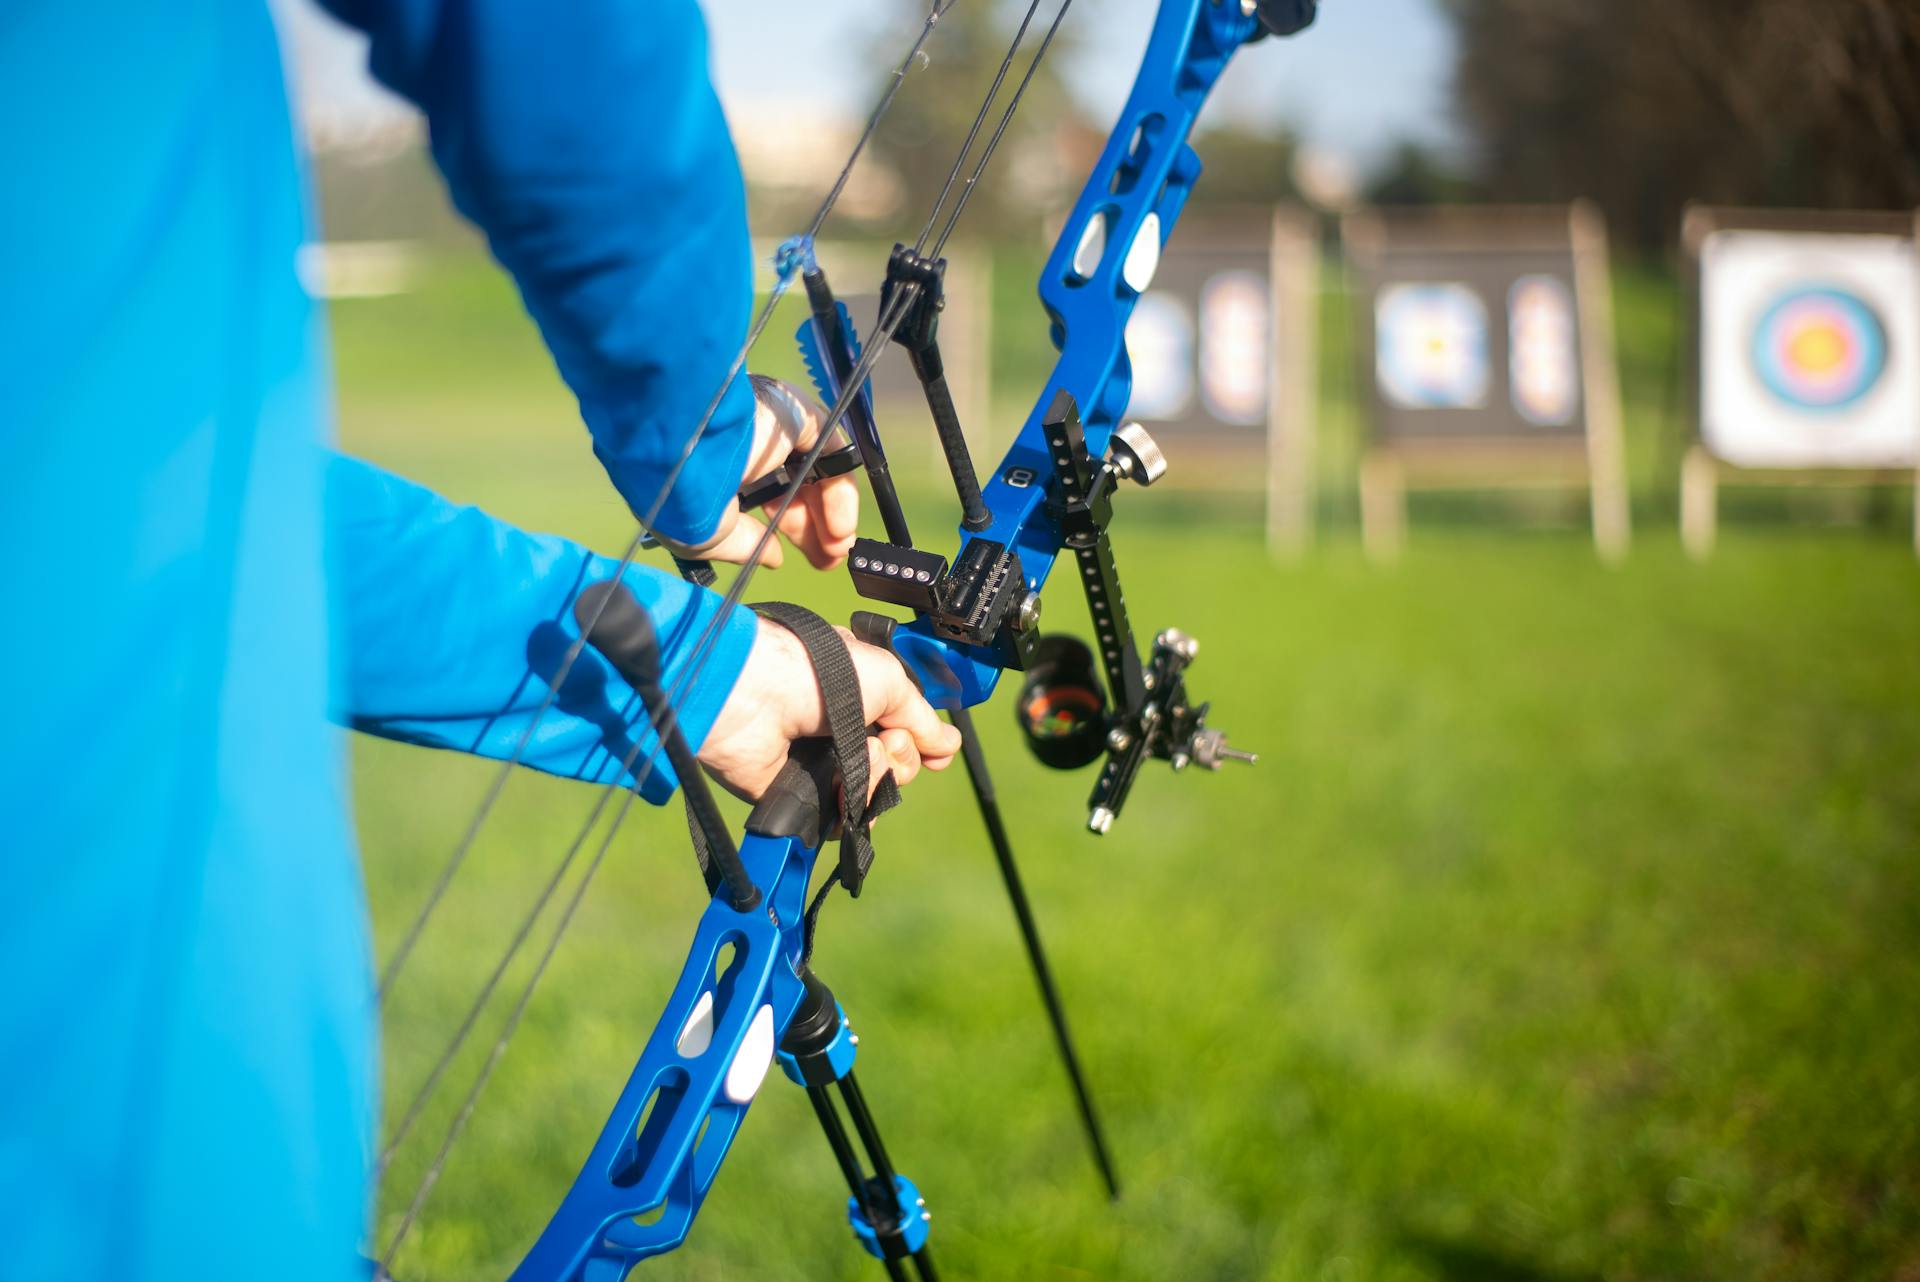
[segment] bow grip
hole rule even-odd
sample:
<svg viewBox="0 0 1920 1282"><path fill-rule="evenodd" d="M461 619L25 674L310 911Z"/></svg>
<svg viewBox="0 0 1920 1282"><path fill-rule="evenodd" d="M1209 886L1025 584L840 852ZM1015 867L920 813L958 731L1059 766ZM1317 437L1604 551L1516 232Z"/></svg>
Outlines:
<svg viewBox="0 0 1920 1282"><path fill-rule="evenodd" d="M749 833L762 836L795 838L808 847L817 849L840 825L839 799L840 781L837 761L830 738L808 738L793 743L784 766L753 808L745 825Z"/></svg>
<svg viewBox="0 0 1920 1282"><path fill-rule="evenodd" d="M621 676L650 702L659 698L660 652L651 618L633 595L618 579L609 579L586 586L579 592L572 612L585 640L611 663Z"/></svg>

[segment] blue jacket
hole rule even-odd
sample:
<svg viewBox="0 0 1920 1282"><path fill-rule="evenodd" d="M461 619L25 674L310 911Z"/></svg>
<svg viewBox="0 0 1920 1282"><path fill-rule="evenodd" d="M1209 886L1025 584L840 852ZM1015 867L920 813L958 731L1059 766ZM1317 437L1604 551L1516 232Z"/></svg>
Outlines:
<svg viewBox="0 0 1920 1282"><path fill-rule="evenodd" d="M366 1220L376 1049L369 948L336 723L498 757L510 751L546 687L536 669L566 640L569 592L615 568L562 538L529 534L329 451L321 318L294 278L294 251L311 233L273 28L258 0L82 5L63 0L10 0L0 28L0 448L0 674L10 726L0 749L0 1248L7 1280L354 1278ZM487 231L579 398L594 448L629 504L644 511L727 367L751 307L749 253L739 170L705 71L704 34L692 0L338 0L339 14L372 34L375 72L423 107L454 200ZM700 538L737 482L750 431L751 394L736 381L657 524L665 533ZM604 779L635 702L613 677L544 719L529 764ZM627 576L657 617L672 678L717 599L648 569ZM743 662L754 625L733 617L682 720L698 742Z"/></svg>

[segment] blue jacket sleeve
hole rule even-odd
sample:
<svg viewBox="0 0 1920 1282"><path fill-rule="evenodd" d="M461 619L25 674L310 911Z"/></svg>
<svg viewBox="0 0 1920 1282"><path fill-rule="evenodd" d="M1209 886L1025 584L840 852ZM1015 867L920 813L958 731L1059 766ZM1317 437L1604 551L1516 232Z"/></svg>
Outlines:
<svg viewBox="0 0 1920 1282"><path fill-rule="evenodd" d="M578 631L569 609L581 586L612 577L619 564L556 536L529 533L351 457L331 458L326 493L329 571L343 641L333 703L335 720L384 737L504 759L512 754L537 712ZM582 649L551 706L540 718L521 761L552 774L610 782L637 740L641 746L632 774L643 774L642 795L659 804L678 786L637 696L591 648ZM623 577L649 612L661 642L664 689L673 692L686 675L699 641L719 612L720 597L656 570L629 565ZM675 705L689 742L697 751L745 662L758 624L750 611L737 607L717 628L712 651Z"/></svg>
<svg viewBox="0 0 1920 1282"><path fill-rule="evenodd" d="M602 464L636 516L648 513L730 366L745 334L752 301L751 250L739 164L707 71L705 28L694 0L322 0L332 12L371 36L371 71L427 114L433 153L458 208L487 234L494 254L514 277L583 413ZM728 381L713 418L653 523L655 530L687 543L709 538L741 477L751 442L753 396L742 373Z"/></svg>

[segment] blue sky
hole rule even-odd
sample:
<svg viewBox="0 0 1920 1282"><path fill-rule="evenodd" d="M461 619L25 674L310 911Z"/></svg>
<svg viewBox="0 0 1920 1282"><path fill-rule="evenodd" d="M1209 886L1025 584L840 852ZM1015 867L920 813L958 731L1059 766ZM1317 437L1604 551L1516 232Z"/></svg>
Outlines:
<svg viewBox="0 0 1920 1282"><path fill-rule="evenodd" d="M1236 58L1216 92L1216 107L1245 117L1286 120L1302 127L1311 141L1358 161L1368 160L1405 133L1442 142L1450 138L1444 98L1452 57L1451 32L1434 0L1325 0L1317 23L1300 37ZM868 42L861 29L873 0L815 0L802 4L772 2L720 4L705 3L713 34L716 79L724 94L822 95L857 111L876 79L857 62ZM1078 0L1069 17L1083 48L1067 73L1082 102L1104 119L1118 114L1146 38L1158 0Z"/></svg>
<svg viewBox="0 0 1920 1282"><path fill-rule="evenodd" d="M1363 167L1403 135L1444 142L1453 138L1444 100L1451 59L1451 35L1435 0L1325 0L1318 23L1301 37L1258 49L1232 63L1210 109L1246 118L1286 121L1301 129L1310 142ZM703 0L713 36L716 81L724 99L812 98L857 114L876 83L872 67L861 65L876 0ZM1081 40L1080 56L1066 68L1070 82L1087 107L1103 119L1117 113L1143 46L1157 0L1078 0L1068 18ZM387 110L365 76L357 44L314 11L308 0L276 0L306 92L354 110Z"/></svg>

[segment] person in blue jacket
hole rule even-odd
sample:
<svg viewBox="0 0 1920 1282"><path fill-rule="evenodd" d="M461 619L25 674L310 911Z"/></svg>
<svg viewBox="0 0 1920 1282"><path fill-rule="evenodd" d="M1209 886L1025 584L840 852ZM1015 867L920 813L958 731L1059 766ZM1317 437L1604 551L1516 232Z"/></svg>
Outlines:
<svg viewBox="0 0 1920 1282"><path fill-rule="evenodd" d="M327 722L494 757L511 753L546 689L529 669L528 643L579 587L618 568L569 540L520 530L330 450L322 318L296 282L294 252L312 232L272 23L259 0L85 5L66 0L11 0L0 20L0 425L1 671L11 728L0 750L0 975L0 1278L344 1280L363 1275L376 1046L367 931L338 738ZM637 514L648 511L743 338L752 291L741 177L706 69L705 34L693 0L329 0L336 15L370 35L373 73L422 108L449 192L511 274L569 386L611 481ZM822 728L818 692L796 646L743 611L730 616L679 717L705 763L738 792L764 788L793 738ZM731 496L811 426L783 418L736 377L653 525L664 539L737 560L756 532ZM855 645L879 770L944 765L958 746L886 653ZM637 566L624 577L655 618L671 685L719 598ZM595 780L616 775L595 720L557 707L538 723L527 764ZM853 535L852 488L827 486L784 529L815 565L836 563ZM673 777L658 761L645 795L664 800Z"/></svg>

